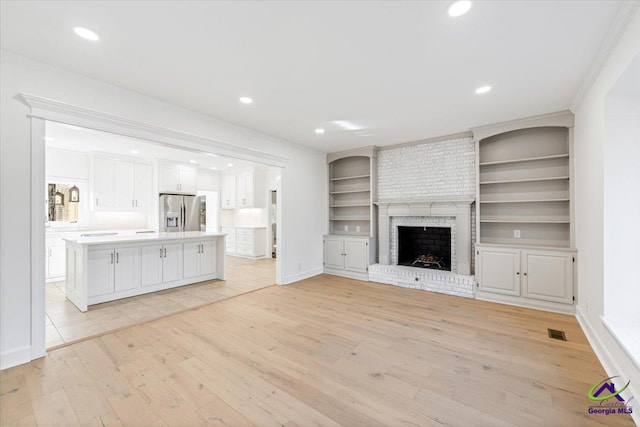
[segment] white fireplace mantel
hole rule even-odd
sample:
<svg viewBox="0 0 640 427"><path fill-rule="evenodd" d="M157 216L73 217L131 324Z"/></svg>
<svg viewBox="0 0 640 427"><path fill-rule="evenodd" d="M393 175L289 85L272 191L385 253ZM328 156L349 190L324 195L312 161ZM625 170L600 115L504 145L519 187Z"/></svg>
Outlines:
<svg viewBox="0 0 640 427"><path fill-rule="evenodd" d="M399 216L455 217L456 235L456 242L457 274L466 275L471 275L471 205L476 199L467 197L448 197L446 198L414 199L393 199L381 200L374 202L378 207L378 229L379 264L389 265L391 261L390 246L390 218Z"/></svg>

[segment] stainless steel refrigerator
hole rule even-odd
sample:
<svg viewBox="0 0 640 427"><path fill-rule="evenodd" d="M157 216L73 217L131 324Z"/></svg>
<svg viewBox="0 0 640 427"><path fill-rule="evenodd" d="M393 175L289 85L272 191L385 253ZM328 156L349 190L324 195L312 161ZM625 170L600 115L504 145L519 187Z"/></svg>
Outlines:
<svg viewBox="0 0 640 427"><path fill-rule="evenodd" d="M160 193L160 232L167 232L196 231L201 231L201 197L170 194L164 194Z"/></svg>

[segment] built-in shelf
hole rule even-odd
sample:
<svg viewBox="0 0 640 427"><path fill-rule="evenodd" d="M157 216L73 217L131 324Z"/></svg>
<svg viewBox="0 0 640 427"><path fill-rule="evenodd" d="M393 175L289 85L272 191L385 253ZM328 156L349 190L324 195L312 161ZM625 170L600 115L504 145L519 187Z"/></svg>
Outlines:
<svg viewBox="0 0 640 427"><path fill-rule="evenodd" d="M566 217L549 218L541 217L508 218L486 217L481 217L480 222L483 223L532 223L549 224L554 223L561 224L570 222L570 218Z"/></svg>
<svg viewBox="0 0 640 427"><path fill-rule="evenodd" d="M330 219L333 221L369 221L370 218L368 217L334 217Z"/></svg>
<svg viewBox="0 0 640 427"><path fill-rule="evenodd" d="M569 180L569 176L556 176L552 177L546 177L534 178L520 179L508 180L490 181L480 182L479 185L502 184L518 183L529 182L540 182L544 181L565 180Z"/></svg>
<svg viewBox="0 0 640 427"><path fill-rule="evenodd" d="M557 202L568 202L571 200L568 198L556 198L552 199L538 199L516 200L506 200L484 201L480 201L481 204L490 204L513 203L534 203Z"/></svg>
<svg viewBox="0 0 640 427"><path fill-rule="evenodd" d="M556 159L569 158L569 153L561 154L556 155L533 157L508 160L487 162L479 163L480 166L497 165L502 164L506 164L528 162Z"/></svg>
<svg viewBox="0 0 640 427"><path fill-rule="evenodd" d="M368 189L364 190L357 190L339 191L333 191L329 193L332 195L342 194L361 193L368 193L371 191Z"/></svg>
<svg viewBox="0 0 640 427"><path fill-rule="evenodd" d="M368 174L364 175L359 175L342 177L330 178L330 181L336 181L349 180L366 178L370 178L370 175Z"/></svg>
<svg viewBox="0 0 640 427"><path fill-rule="evenodd" d="M565 249L569 247L569 241L560 241L554 242L547 240L516 239L510 238L511 239L503 238L481 238L481 239L476 246L487 245L499 245L517 248L521 248L523 245L536 248L537 249Z"/></svg>
<svg viewBox="0 0 640 427"><path fill-rule="evenodd" d="M331 153L327 154L329 183L328 193L329 197L329 235L373 237L377 230L372 221L375 214L375 207L372 202L376 195L375 173L377 169L376 162L377 155L375 147L369 147L340 153Z"/></svg>

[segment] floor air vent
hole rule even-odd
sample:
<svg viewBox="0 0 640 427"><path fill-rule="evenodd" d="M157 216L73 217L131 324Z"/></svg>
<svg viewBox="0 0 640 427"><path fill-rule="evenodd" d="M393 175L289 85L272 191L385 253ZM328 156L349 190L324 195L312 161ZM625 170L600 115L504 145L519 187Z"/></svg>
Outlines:
<svg viewBox="0 0 640 427"><path fill-rule="evenodd" d="M566 336L564 331L556 330L548 328L548 334L549 338L555 339L563 341L567 341Z"/></svg>

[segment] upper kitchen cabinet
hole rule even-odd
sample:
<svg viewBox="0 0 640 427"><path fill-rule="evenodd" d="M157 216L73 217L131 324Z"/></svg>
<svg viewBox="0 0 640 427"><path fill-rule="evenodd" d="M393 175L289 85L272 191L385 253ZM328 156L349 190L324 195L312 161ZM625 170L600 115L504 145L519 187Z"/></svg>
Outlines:
<svg viewBox="0 0 640 427"><path fill-rule="evenodd" d="M146 209L151 206L151 195L153 191L153 166L149 164L98 155L93 159L93 208L100 210L115 210Z"/></svg>
<svg viewBox="0 0 640 427"><path fill-rule="evenodd" d="M265 171L260 168L248 168L232 173L228 173L222 176L221 207L226 209L235 208L264 208L266 205L266 180Z"/></svg>
<svg viewBox="0 0 640 427"><path fill-rule="evenodd" d="M175 193L175 192L196 194L197 188L197 169L189 165L170 163L163 163L160 165L161 171L160 175L161 179L160 192Z"/></svg>

